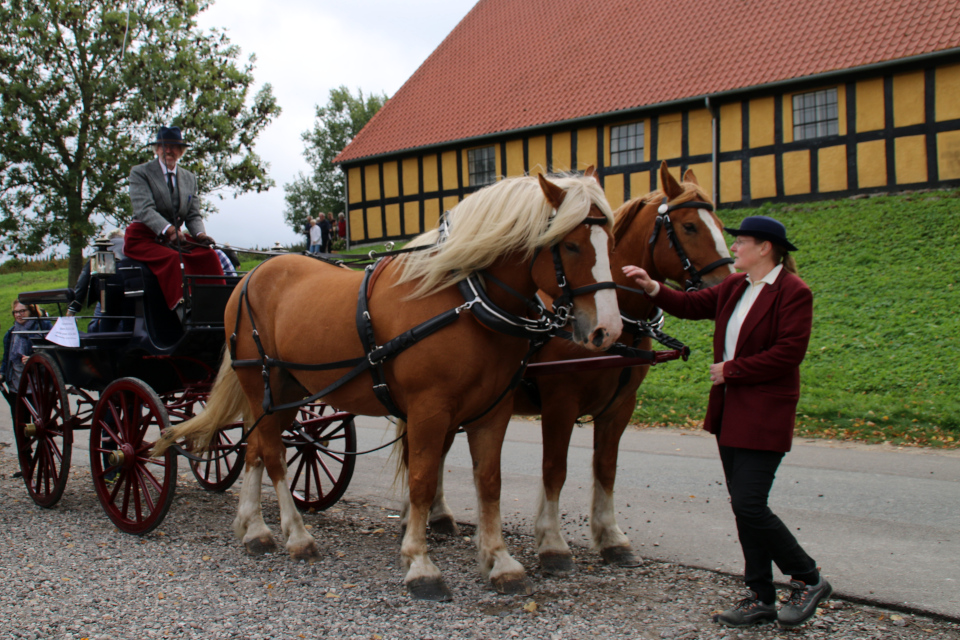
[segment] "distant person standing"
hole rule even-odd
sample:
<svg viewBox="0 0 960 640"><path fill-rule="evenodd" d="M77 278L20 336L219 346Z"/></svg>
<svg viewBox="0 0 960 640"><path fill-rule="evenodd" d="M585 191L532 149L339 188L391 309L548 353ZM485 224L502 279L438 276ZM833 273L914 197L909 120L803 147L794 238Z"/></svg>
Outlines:
<svg viewBox="0 0 960 640"><path fill-rule="evenodd" d="M304 223L302 230L305 236L306 240L306 246L309 248L311 245L311 227L313 226L314 220L313 216L308 215Z"/></svg>
<svg viewBox="0 0 960 640"><path fill-rule="evenodd" d="M36 331L48 331L51 327L49 322L40 319L40 313L35 305L25 305L16 300L12 304L12 312L14 323L6 333L3 340L3 359L0 365L0 382L6 381L12 394L17 394L21 377L25 364L34 351L31 340L25 335L13 332Z"/></svg>
<svg viewBox="0 0 960 640"><path fill-rule="evenodd" d="M338 239L346 240L347 234L347 227L345 215L343 212L338 214L338 219L337 223L338 229Z"/></svg>
<svg viewBox="0 0 960 640"><path fill-rule="evenodd" d="M321 237L321 245L320 252L325 253L329 253L330 247L332 226L330 220L328 220L328 215L321 214L318 225L320 227Z"/></svg>
<svg viewBox="0 0 960 640"><path fill-rule="evenodd" d="M316 255L320 253L322 240L320 227L315 221L311 221L309 240L309 253Z"/></svg>

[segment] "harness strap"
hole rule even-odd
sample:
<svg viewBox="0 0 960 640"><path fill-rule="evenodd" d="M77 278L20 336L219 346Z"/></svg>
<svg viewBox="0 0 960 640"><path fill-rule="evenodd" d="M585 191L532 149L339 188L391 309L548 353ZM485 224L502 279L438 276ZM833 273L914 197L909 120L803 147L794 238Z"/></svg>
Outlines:
<svg viewBox="0 0 960 640"><path fill-rule="evenodd" d="M356 315L356 324L359 336L364 349L367 353L371 368L370 372L373 380L373 391L378 400L388 411L392 415L400 419L406 420L406 416L395 404L387 386L383 366L383 357L378 356L381 348L376 345L374 331L368 305L370 282L375 269L367 267L359 290Z"/></svg>

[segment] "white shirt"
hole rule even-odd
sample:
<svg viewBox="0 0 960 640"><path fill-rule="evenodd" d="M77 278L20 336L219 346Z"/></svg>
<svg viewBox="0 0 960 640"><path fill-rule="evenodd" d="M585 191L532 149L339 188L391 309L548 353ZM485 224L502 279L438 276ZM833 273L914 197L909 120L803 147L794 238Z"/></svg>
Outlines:
<svg viewBox="0 0 960 640"><path fill-rule="evenodd" d="M738 302L728 322L726 330L723 357L723 362L733 359L743 321L756 301L764 285L774 283L782 270L782 264L778 264L765 276L757 282L751 282L749 275L747 277L748 286Z"/></svg>

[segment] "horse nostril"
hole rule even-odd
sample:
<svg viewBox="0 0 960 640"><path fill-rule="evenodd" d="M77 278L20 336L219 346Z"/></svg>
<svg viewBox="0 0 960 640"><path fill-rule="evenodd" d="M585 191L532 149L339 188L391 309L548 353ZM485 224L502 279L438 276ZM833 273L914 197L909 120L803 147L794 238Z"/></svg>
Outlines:
<svg viewBox="0 0 960 640"><path fill-rule="evenodd" d="M601 329L596 331L592 343L597 347L601 347L605 339L606 332Z"/></svg>

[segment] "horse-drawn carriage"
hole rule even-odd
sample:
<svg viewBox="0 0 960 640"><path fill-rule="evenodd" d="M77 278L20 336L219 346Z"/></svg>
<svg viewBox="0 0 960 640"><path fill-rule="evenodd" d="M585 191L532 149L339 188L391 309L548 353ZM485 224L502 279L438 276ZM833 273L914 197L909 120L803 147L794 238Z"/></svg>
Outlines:
<svg viewBox="0 0 960 640"><path fill-rule="evenodd" d="M79 332L79 346L62 346L46 339L47 330L28 332L36 352L25 364L18 389L12 389L14 429L22 475L31 498L41 507L51 507L60 500L67 482L76 432L88 429L91 476L98 497L109 518L125 533L144 534L159 526L172 503L177 479L178 453L173 449L156 459L148 453L162 432L194 416L206 403L224 346L223 309L241 275L216 278L184 275L186 317L182 320L165 305L156 278L145 265L129 259L116 261L107 247L101 246L94 261L103 315L96 318L98 332ZM353 416L333 410L318 402L303 406L285 438L288 447L293 499L302 508L325 509L339 500L353 473L354 457L331 453L323 446L335 441L332 450L356 450ZM190 460L190 467L199 484L207 490L224 491L235 482L243 467L242 422L236 422L218 430L211 448ZM73 301L72 289L20 293L19 300L25 304L65 305Z"/></svg>

